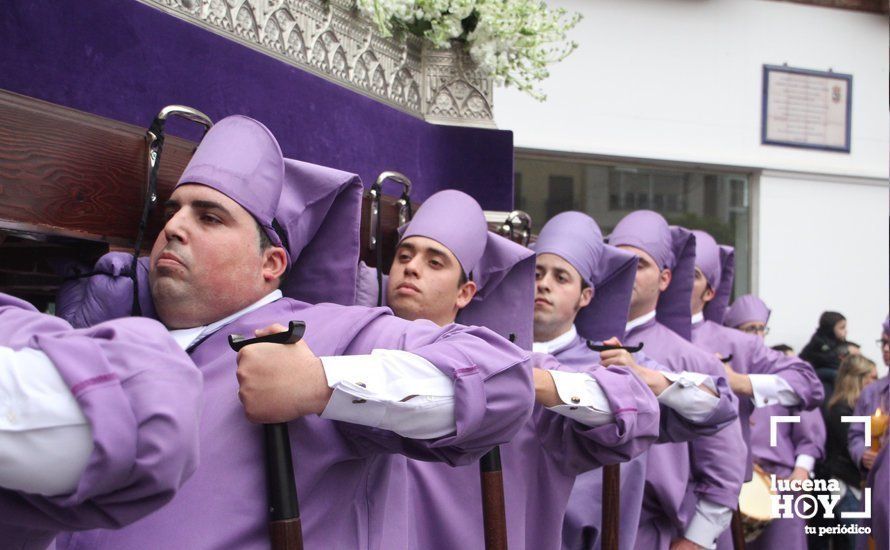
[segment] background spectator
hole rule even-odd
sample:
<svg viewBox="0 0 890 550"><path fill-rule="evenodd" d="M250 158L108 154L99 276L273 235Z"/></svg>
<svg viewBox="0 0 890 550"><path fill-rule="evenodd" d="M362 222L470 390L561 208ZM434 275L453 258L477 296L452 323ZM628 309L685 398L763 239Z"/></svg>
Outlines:
<svg viewBox="0 0 890 550"><path fill-rule="evenodd" d="M825 395L833 395L833 385L837 376L837 372L842 358L841 354L845 355L849 353L848 347L840 348L846 341L847 328L846 323L846 318L838 312L826 311L820 316L818 328L800 354L801 358L809 362L816 371L825 388Z"/></svg>

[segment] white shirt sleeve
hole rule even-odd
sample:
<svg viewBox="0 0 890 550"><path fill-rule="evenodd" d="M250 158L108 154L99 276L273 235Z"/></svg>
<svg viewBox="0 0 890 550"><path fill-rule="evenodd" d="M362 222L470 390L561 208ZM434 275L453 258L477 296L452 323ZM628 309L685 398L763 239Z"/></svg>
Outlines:
<svg viewBox="0 0 890 550"><path fill-rule="evenodd" d="M320 417L389 430L412 439L433 439L453 433L456 429L453 381L427 360L413 353L397 350L375 350L369 355L321 357L328 385L334 392Z"/></svg>
<svg viewBox="0 0 890 550"><path fill-rule="evenodd" d="M47 496L65 495L74 491L93 451L93 443L91 429L74 397L53 364L45 354L37 350L26 348L16 351L6 347L0 347L0 487Z"/></svg>
<svg viewBox="0 0 890 550"><path fill-rule="evenodd" d="M695 514L688 524L684 534L685 538L709 550L715 549L717 539L729 526L732 516L732 510L726 507L701 498L696 504Z"/></svg>
<svg viewBox="0 0 890 550"><path fill-rule="evenodd" d="M801 401L799 397L786 380L775 374L752 374L747 376L749 376L753 392L752 400L756 408L764 407L775 404L779 404L787 407L798 405Z"/></svg>
<svg viewBox="0 0 890 550"><path fill-rule="evenodd" d="M813 456L805 454L801 454L796 457L795 467L800 467L804 469L808 472L812 472L815 464L815 459Z"/></svg>
<svg viewBox="0 0 890 550"><path fill-rule="evenodd" d="M614 416L607 398L602 389L594 378L585 373L569 372L547 370L553 379L559 396L564 404L547 408L552 411L577 421L588 426L597 427L613 422Z"/></svg>
<svg viewBox="0 0 890 550"><path fill-rule="evenodd" d="M698 387L703 384L717 394L716 385L711 377L705 374L693 372L686 372L676 373L664 371L657 371L670 381L671 385L656 398L660 403L676 411L680 415L693 422L703 422L708 419L715 408L719 403L719 398Z"/></svg>

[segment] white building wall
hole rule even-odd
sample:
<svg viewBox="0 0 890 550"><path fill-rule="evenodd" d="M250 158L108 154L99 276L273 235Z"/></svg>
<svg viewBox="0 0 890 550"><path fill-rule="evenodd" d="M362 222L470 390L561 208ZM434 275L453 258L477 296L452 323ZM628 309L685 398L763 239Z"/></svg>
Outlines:
<svg viewBox="0 0 890 550"><path fill-rule="evenodd" d="M766 340L771 343L785 342L799 350L805 344L816 327L819 315L825 310L841 311L848 319L848 338L861 344L865 355L880 363L880 351L873 342L880 337L880 324L888 312L888 251L890 244L888 233L888 187L867 181L857 182L816 181L809 175L765 172L761 178L758 206L761 218L759 241L759 295L772 307L771 332Z"/></svg>
<svg viewBox="0 0 890 550"><path fill-rule="evenodd" d="M890 38L886 16L766 0L549 0L549 4L581 12L585 17L571 35L581 46L565 61L553 68L543 87L549 99L543 104L513 90L498 90L495 104L498 127L514 130L516 147L522 148L738 168L755 176L754 229L754 287L775 310L770 343L783 341L798 349L805 343L823 309L835 308L849 317L850 338L864 344L866 354L877 360L880 352L871 344L888 309L890 276L888 238L888 168L890 164L890 128L887 43ZM853 74L852 151L848 154L760 145L762 65L784 63L796 67Z"/></svg>

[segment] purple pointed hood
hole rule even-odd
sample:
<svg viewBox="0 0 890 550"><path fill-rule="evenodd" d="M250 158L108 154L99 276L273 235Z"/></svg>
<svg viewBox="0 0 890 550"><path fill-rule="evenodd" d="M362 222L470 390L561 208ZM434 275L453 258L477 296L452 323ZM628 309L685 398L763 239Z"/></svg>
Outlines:
<svg viewBox="0 0 890 550"><path fill-rule="evenodd" d="M484 326L506 338L513 337L515 343L525 349L531 349L533 334L534 274L534 254L524 247L488 231L483 211L475 199L460 191L444 190L431 195L420 207L412 220L402 229L400 241L415 236L430 238L443 245L456 256L466 274L477 284L477 292L472 301L458 313L457 320L460 324Z"/></svg>
<svg viewBox="0 0 890 550"><path fill-rule="evenodd" d="M542 229L534 247L536 254L550 253L559 256L571 264L595 292L590 304L579 311L575 320L575 326L581 336L589 340L600 341L615 336L623 339L629 309L636 269L637 258L632 254L603 243L601 230L591 217L580 212L563 212L550 219Z"/></svg>
<svg viewBox="0 0 890 550"><path fill-rule="evenodd" d="M651 256L663 269L671 269L672 273L671 283L665 291L660 294L656 309L657 320L686 339L691 339L691 296L695 264L695 236L684 228L669 225L661 215L653 211L641 210L627 215L617 225L608 239L609 244L615 247L625 245L641 249Z"/></svg>
<svg viewBox="0 0 890 550"><path fill-rule="evenodd" d="M276 139L264 125L248 117L238 115L225 118L212 127L204 137L177 184L199 183L220 191L243 207L256 219L274 245L283 247L288 255L288 271L281 289L286 296L310 303L332 302L350 305L354 303L356 272L359 253L359 228L362 185L357 175L329 168L284 158Z"/></svg>
<svg viewBox="0 0 890 550"><path fill-rule="evenodd" d="M176 186L188 184L201 184L221 192L239 204L255 218L275 246L282 246L282 240L273 223L284 179L284 159L277 141L267 127L255 120L239 114L222 119L207 132L185 169Z"/></svg>
<svg viewBox="0 0 890 550"><path fill-rule="evenodd" d="M724 317L723 324L728 327L737 328L743 324L751 322L760 322L766 324L770 318L771 311L761 299L751 293L737 298L728 309Z"/></svg>
<svg viewBox="0 0 890 550"><path fill-rule="evenodd" d="M485 250L488 230L483 211L475 199L460 191L454 190L443 190L432 195L424 202L402 233L401 240L415 236L427 237L438 242L450 250L457 258L468 277L473 273Z"/></svg>
<svg viewBox="0 0 890 550"><path fill-rule="evenodd" d="M355 283L357 274L360 243L359 233L362 185L360 178L354 174L297 160L285 159L285 180L275 217L292 265L280 290L287 296L309 303L331 302L346 305L355 304Z"/></svg>
<svg viewBox="0 0 890 550"><path fill-rule="evenodd" d="M732 247L718 244L709 233L699 230L693 230L696 240L696 265L702 272L707 280L708 284L715 293L715 297L706 304L703 312L706 319L722 324L731 297L734 274L734 251Z"/></svg>

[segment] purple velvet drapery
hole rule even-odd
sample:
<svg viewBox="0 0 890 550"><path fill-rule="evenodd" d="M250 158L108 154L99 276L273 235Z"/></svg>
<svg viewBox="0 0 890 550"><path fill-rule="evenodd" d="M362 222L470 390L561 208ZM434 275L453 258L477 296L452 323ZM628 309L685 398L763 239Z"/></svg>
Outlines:
<svg viewBox="0 0 890 550"><path fill-rule="evenodd" d="M0 12L0 88L145 127L162 106L175 103L196 107L216 120L230 114L246 114L265 123L277 137L286 156L357 173L368 186L382 170L400 170L414 181L418 201L443 188L457 188L475 197L487 209L509 210L512 204L513 142L510 131L435 126L134 0L3 0ZM195 138L185 123L171 124L171 132Z"/></svg>

